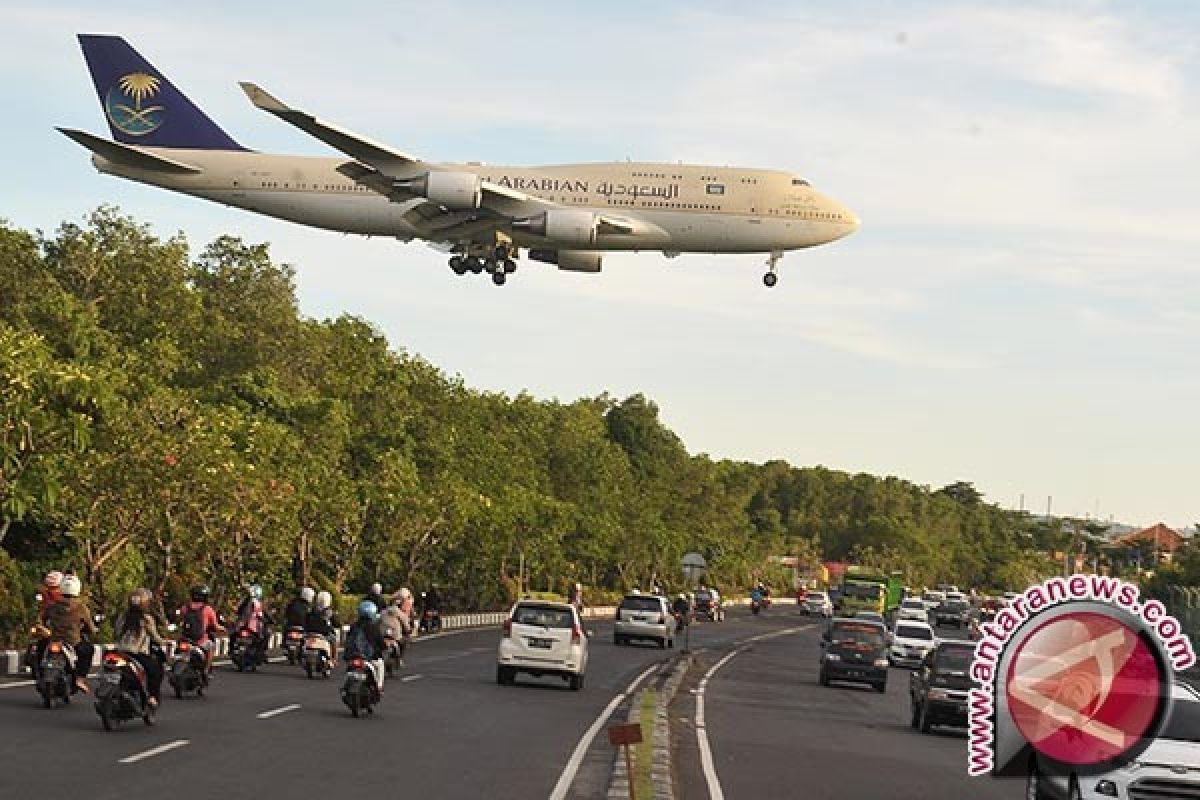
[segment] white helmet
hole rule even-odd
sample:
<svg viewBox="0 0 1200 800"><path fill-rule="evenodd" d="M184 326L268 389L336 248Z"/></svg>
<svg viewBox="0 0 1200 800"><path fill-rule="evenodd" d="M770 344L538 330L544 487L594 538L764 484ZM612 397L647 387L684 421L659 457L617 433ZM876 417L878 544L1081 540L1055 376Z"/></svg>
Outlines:
<svg viewBox="0 0 1200 800"><path fill-rule="evenodd" d="M77 597L81 594L82 586L80 579L74 575L67 575L62 579L61 588L62 594L67 597Z"/></svg>
<svg viewBox="0 0 1200 800"><path fill-rule="evenodd" d="M300 590L300 596L303 601L310 604L312 603L316 594L313 588L306 586Z"/></svg>
<svg viewBox="0 0 1200 800"><path fill-rule="evenodd" d="M316 594L316 605L319 610L325 610L331 608L332 604L332 596L330 592L324 590Z"/></svg>
<svg viewBox="0 0 1200 800"><path fill-rule="evenodd" d="M397 593L398 597L402 600L407 600L412 598L412 594L410 590L406 587L401 587Z"/></svg>
<svg viewBox="0 0 1200 800"><path fill-rule="evenodd" d="M376 582L371 585L370 589L370 593L376 595L382 594L382 585L378 582Z"/></svg>

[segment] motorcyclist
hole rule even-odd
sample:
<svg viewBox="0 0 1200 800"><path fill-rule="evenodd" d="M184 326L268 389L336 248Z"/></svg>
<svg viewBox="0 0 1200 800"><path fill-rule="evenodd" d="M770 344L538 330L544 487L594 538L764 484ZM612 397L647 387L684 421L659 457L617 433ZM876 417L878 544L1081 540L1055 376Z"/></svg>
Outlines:
<svg viewBox="0 0 1200 800"><path fill-rule="evenodd" d="M370 585L370 590L366 596L364 596L363 601L373 603L376 607L377 611L385 608L388 603L383 594L383 588L380 582L375 582Z"/></svg>
<svg viewBox="0 0 1200 800"><path fill-rule="evenodd" d="M89 607L79 598L83 587L80 580L75 574L63 577L61 585L62 598L47 610L45 623L51 632L51 638L61 640L74 650L76 659L73 668L75 689L86 693L90 691L86 680L94 653L93 641L96 636L96 630Z"/></svg>
<svg viewBox="0 0 1200 800"><path fill-rule="evenodd" d="M676 617L680 629L686 628L690 621L691 603L686 593L679 593L672 604L672 611Z"/></svg>
<svg viewBox="0 0 1200 800"><path fill-rule="evenodd" d="M186 638L202 649L205 655L206 672L211 674L215 648L215 638L222 629L218 614L208 602L210 594L209 586L199 585L191 589L189 602L182 607L179 612L181 640Z"/></svg>
<svg viewBox="0 0 1200 800"><path fill-rule="evenodd" d="M59 570L51 570L44 575L43 583L39 591L40 596L39 609L39 620L44 621L49 608L63 598L61 587L64 576Z"/></svg>
<svg viewBox="0 0 1200 800"><path fill-rule="evenodd" d="M154 616L150 610L152 594L148 589L140 588L131 593L128 607L117 620L115 628L118 650L130 654L145 670L149 707L154 708L158 706L161 695L161 686L164 675L161 650L166 644L166 640L159 634Z"/></svg>
<svg viewBox="0 0 1200 800"><path fill-rule="evenodd" d="M26 657L27 665L35 679L39 679L41 662L50 639L49 630L45 625L46 614L49 608L62 599L61 585L63 578L63 573L53 569L45 575L42 584L38 592L38 600L39 604L37 622L31 631L34 638Z"/></svg>
<svg viewBox="0 0 1200 800"><path fill-rule="evenodd" d="M402 612L400 604L401 600L398 592L380 613L380 626L386 637L390 631L390 636L396 643L399 666L404 667L404 653L407 637L407 630L408 622L406 617Z"/></svg>
<svg viewBox="0 0 1200 800"><path fill-rule="evenodd" d="M751 604L761 610L764 606L763 602L765 597L761 583L752 588L751 593Z"/></svg>
<svg viewBox="0 0 1200 800"><path fill-rule="evenodd" d="M584 612L583 597L583 588L581 582L576 582L572 590L570 597L570 604L574 606L581 618Z"/></svg>
<svg viewBox="0 0 1200 800"><path fill-rule="evenodd" d="M338 635L340 628L340 624L332 607L332 596L330 592L324 590L316 594L315 606L308 614L305 621L305 633L323 636L329 642L330 650L330 665L336 664Z"/></svg>
<svg viewBox="0 0 1200 800"><path fill-rule="evenodd" d="M247 587L246 594L238 610L238 632L245 629L255 634L256 659L265 656L266 644L269 634L269 626L271 619L262 600L263 594L261 584L252 584Z"/></svg>
<svg viewBox="0 0 1200 800"><path fill-rule="evenodd" d="M385 676L383 656L385 649L385 644L380 626L378 609L370 600L364 600L357 606L357 618L348 631L344 651L344 656L348 663L351 658L358 657L369 663L374 674L374 681L378 690L382 695Z"/></svg>
<svg viewBox="0 0 1200 800"><path fill-rule="evenodd" d="M285 607L284 614L285 626L289 628L296 627L302 628L311 609L311 605L315 597L315 592L311 587L305 586L300 589L298 594Z"/></svg>

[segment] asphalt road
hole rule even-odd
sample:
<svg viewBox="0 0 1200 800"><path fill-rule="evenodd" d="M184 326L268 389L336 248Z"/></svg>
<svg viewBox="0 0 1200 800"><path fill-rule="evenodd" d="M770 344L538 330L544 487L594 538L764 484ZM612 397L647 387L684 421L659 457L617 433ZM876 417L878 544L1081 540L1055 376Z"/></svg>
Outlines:
<svg viewBox="0 0 1200 800"><path fill-rule="evenodd" d="M712 674L704 690L704 729L712 756L712 768L725 798L803 798L814 800L873 800L884 797L897 800L1013 800L1024 796L1024 781L972 778L966 774L966 730L935 728L933 734L920 734L909 726L909 669L891 668L885 695L865 686L836 683L824 688L817 683L820 625L781 608L771 610L769 618L742 625L743 637L758 624L766 636L750 642ZM697 735L697 686L710 669L732 651L728 647L701 652L671 708L677 783L682 798L711 798ZM939 629L939 636L962 639L960 631ZM772 637L781 628L795 632Z"/></svg>
<svg viewBox="0 0 1200 800"><path fill-rule="evenodd" d="M67 708L44 710L31 685L0 688L0 797L26 797L49 786L91 798L145 797L165 793L178 800L216 797L331 797L382 792L387 797L448 798L549 798L586 731L641 672L673 654L650 646L614 647L610 622L593 623L587 686L573 693L561 679L521 677L514 688L495 684L496 629L453 632L412 645L403 675L389 681L377 715L355 721L338 699L338 681L308 681L300 669L276 663L244 675L220 668L206 698L166 696L154 727L128 723L116 732L104 733L89 697L80 696ZM581 761L566 797L599 799L606 791L613 754L601 729ZM696 626L692 646L719 650L759 629L784 627L783 616L761 621L734 611L725 623ZM610 723L625 721L619 708Z"/></svg>

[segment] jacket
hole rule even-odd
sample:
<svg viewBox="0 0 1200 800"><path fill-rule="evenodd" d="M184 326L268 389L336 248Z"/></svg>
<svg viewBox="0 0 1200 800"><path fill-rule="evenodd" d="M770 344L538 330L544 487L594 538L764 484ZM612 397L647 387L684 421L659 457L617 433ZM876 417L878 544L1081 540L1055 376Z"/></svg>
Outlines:
<svg viewBox="0 0 1200 800"><path fill-rule="evenodd" d="M65 597L47 610L45 624L50 628L52 637L62 640L73 646L77 645L82 641L85 631L89 640L96 638L96 630L90 611L85 603L80 598Z"/></svg>
<svg viewBox="0 0 1200 800"><path fill-rule="evenodd" d="M123 633L129 612L128 610L118 618L115 629L118 636L117 646L120 651L139 654L149 654L151 644L165 646L165 640L159 635L154 616L148 613L143 613L140 625L136 626L133 630Z"/></svg>

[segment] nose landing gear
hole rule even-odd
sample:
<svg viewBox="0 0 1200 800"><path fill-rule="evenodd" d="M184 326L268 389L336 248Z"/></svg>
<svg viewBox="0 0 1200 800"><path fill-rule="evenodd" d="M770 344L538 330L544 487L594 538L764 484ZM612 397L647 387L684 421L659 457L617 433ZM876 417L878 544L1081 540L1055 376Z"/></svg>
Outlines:
<svg viewBox="0 0 1200 800"><path fill-rule="evenodd" d="M770 288L775 286L778 280L777 267L779 261L783 256L783 251L773 251L768 255L767 262L768 271L763 275L763 282L766 287Z"/></svg>

